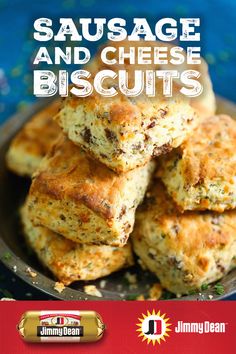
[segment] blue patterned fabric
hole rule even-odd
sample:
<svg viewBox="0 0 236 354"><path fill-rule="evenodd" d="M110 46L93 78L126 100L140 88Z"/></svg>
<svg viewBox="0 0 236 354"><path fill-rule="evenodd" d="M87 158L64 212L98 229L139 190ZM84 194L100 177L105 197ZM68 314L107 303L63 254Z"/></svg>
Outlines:
<svg viewBox="0 0 236 354"><path fill-rule="evenodd" d="M41 44L35 42L32 37L34 20L39 17L57 18L62 17L71 17L75 18L84 17L125 17L128 23L132 17L148 17L150 24L162 17L201 17L202 52L209 64L215 91L229 99L236 101L236 72L235 68L236 58L236 33L234 27L236 23L236 2L232 0L197 0L184 0L176 1L166 0L160 3L156 0L142 1L133 0L127 1L121 0L114 2L107 0L102 1L88 0L37 0L33 1L25 0L0 0L0 120L0 124L17 110L21 110L35 99L32 93L32 61L34 50ZM95 50L93 43L93 51Z"/></svg>

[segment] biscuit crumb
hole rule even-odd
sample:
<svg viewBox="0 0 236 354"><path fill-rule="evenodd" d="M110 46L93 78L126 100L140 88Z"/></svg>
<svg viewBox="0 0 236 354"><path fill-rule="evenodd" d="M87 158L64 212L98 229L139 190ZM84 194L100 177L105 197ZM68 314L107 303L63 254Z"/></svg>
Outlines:
<svg viewBox="0 0 236 354"><path fill-rule="evenodd" d="M26 271L30 276L30 277L35 278L37 275L37 273L33 271L32 271L30 267L28 267L27 266Z"/></svg>
<svg viewBox="0 0 236 354"><path fill-rule="evenodd" d="M101 280L100 282L100 286L102 289L105 288L107 281L105 280Z"/></svg>
<svg viewBox="0 0 236 354"><path fill-rule="evenodd" d="M54 288L57 292L61 293L65 288L64 284L60 282L56 282Z"/></svg>
<svg viewBox="0 0 236 354"><path fill-rule="evenodd" d="M149 293L149 299L147 300L156 300L160 299L160 298L162 295L162 288L161 284L157 283L156 283L150 288Z"/></svg>
<svg viewBox="0 0 236 354"><path fill-rule="evenodd" d="M137 282L137 275L135 274L131 274L130 272L126 272L124 277L126 277L124 278L128 281L129 285L129 289L132 290L136 289L138 285Z"/></svg>
<svg viewBox="0 0 236 354"><path fill-rule="evenodd" d="M97 289L95 285L86 285L85 287L84 285L84 290L86 294L99 297L102 297L102 293Z"/></svg>
<svg viewBox="0 0 236 354"><path fill-rule="evenodd" d="M136 299L138 301L144 301L145 299L143 294L139 295Z"/></svg>
<svg viewBox="0 0 236 354"><path fill-rule="evenodd" d="M140 258L139 258L137 262L138 262L138 263L141 267L143 270L147 270L147 267L146 266Z"/></svg>
<svg viewBox="0 0 236 354"><path fill-rule="evenodd" d="M128 280L129 284L136 284L137 282L137 276L136 274L132 274L128 272L125 273L125 278Z"/></svg>

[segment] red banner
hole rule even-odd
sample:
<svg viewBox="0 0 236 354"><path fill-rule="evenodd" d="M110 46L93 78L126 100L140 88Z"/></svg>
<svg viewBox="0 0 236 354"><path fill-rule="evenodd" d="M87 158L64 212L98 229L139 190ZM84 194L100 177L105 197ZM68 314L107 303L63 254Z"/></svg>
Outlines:
<svg viewBox="0 0 236 354"><path fill-rule="evenodd" d="M77 352L81 354L85 353L108 354L170 353L175 354L236 354L236 323L235 319L236 307L236 302L189 302L149 301L139 302L135 301L129 302L71 302L49 301L45 302L35 301L14 301L9 302L0 302L1 319L0 324L0 354L58 354L63 353L68 354ZM30 310L42 311L51 310L92 310L97 312L101 315L106 326L105 334L102 339L94 343L27 343L22 340L16 328L22 314Z"/></svg>

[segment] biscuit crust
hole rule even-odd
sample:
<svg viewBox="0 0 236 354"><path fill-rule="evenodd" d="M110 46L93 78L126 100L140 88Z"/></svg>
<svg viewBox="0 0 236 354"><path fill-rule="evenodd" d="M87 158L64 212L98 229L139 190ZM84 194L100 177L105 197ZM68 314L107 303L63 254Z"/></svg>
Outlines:
<svg viewBox="0 0 236 354"><path fill-rule="evenodd" d="M119 91L115 97L103 97L95 91L87 97L83 98L71 95L65 99L60 112L56 115L55 119L69 139L81 147L110 168L117 172L125 172L145 164L153 157L177 147L188 137L199 122L195 110L191 107L190 100L179 93L179 86L173 83L173 97L169 98L163 96L163 85L161 81L156 80L156 92L155 97L149 97L143 93L136 97L125 96ZM91 83L97 70L110 68L100 62L99 54L87 68L92 74L90 79ZM110 66L111 70L126 69L129 75L129 80L133 85L135 66L126 64ZM104 88L116 87L116 82L108 77L103 83ZM147 66L141 65L138 69L154 69L153 65Z"/></svg>
<svg viewBox="0 0 236 354"><path fill-rule="evenodd" d="M223 115L206 118L196 130L192 137L186 141L176 150L162 158L161 167L157 174L159 175L167 188L168 192L182 211L187 210L212 210L220 212L229 209L234 209L236 206L236 123L230 116Z"/></svg>
<svg viewBox="0 0 236 354"><path fill-rule="evenodd" d="M143 205L138 209L135 227L132 238L135 253L139 256L143 264L150 270L156 274L165 288L177 294L186 294L190 291L200 289L201 285L210 283L219 279L236 266L236 211L230 211L220 214L213 212L186 212L183 214L178 211L173 201L167 194L165 188L159 181L155 181L152 187L148 193Z"/></svg>
<svg viewBox="0 0 236 354"><path fill-rule="evenodd" d="M118 95L111 99L94 94L85 98L69 97L55 119L69 138L71 140L97 159L118 173L125 172L145 164L152 158L179 146L192 132L198 121L195 113L188 103L178 98L177 95L170 99L157 98L151 99L146 96L135 98L131 98Z"/></svg>
<svg viewBox="0 0 236 354"><path fill-rule="evenodd" d="M59 281L67 285L78 280L93 280L110 274L123 268L133 265L133 257L130 243L121 248L119 248L103 245L95 245L77 244L44 227L38 226L34 226L30 220L27 205L25 204L21 210L21 219L23 228L24 236L28 244L33 250L43 265L47 267Z"/></svg>
<svg viewBox="0 0 236 354"><path fill-rule="evenodd" d="M26 176L31 177L32 175L38 167L42 159L45 155L54 141L58 136L61 130L59 126L53 121L52 117L57 114L61 104L59 100L52 102L51 104L34 115L24 126L14 138L11 143L6 156L6 160L8 168L15 173L21 176Z"/></svg>
<svg viewBox="0 0 236 354"><path fill-rule="evenodd" d="M61 135L42 162L39 169L34 176L30 191L29 204L31 219L35 225L42 225L76 242L86 243L107 244L114 246L123 246L127 241L129 235L133 229L135 210L142 200L155 167L155 162L153 161L144 166L130 172L118 175L99 162L93 160L80 148L75 145L66 137Z"/></svg>

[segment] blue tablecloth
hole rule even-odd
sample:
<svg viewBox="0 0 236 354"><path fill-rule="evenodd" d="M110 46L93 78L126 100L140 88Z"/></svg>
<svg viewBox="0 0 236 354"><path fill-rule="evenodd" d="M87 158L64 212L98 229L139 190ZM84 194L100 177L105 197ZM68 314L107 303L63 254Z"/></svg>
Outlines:
<svg viewBox="0 0 236 354"><path fill-rule="evenodd" d="M39 44L35 43L32 36L33 30L33 21L39 17L47 17L56 19L60 17L71 17L75 18L84 17L123 17L127 19L134 17L147 17L151 23L162 17L201 17L201 43L203 56L208 60L215 91L220 94L236 102L236 72L235 68L236 58L236 34L235 30L236 18L236 0L183 0L177 1L167 0L160 2L156 0L142 1L132 0L126 1L122 0L115 2L108 0L101 1L89 0L37 0L33 1L25 0L0 0L0 124L17 110L21 109L34 100L32 93L32 63L33 51Z"/></svg>

